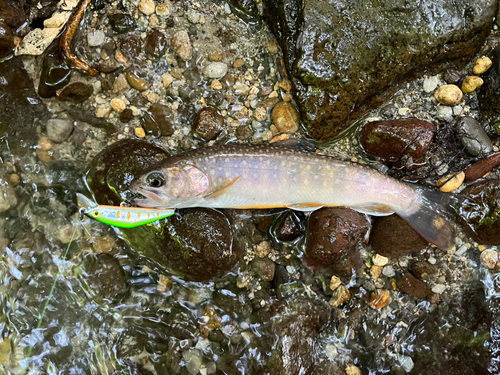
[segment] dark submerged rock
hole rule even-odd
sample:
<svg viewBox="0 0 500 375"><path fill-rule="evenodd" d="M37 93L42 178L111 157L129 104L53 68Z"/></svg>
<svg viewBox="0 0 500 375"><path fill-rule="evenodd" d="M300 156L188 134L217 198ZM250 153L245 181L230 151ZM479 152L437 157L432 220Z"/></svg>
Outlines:
<svg viewBox="0 0 500 375"><path fill-rule="evenodd" d="M411 164L418 164L423 162L427 151L432 141L435 129L433 125L429 122L416 119L400 119L402 120L382 121L376 121L366 124L361 131L360 136L360 142L365 151L371 155L380 158L384 163L398 167L407 165L409 169L415 168Z"/></svg>
<svg viewBox="0 0 500 375"><path fill-rule="evenodd" d="M11 29L7 24L6 22L0 19L0 58L9 55L12 51L14 47L14 35Z"/></svg>
<svg viewBox="0 0 500 375"><path fill-rule="evenodd" d="M109 255L103 254L96 254L86 259L84 268L87 274L87 281L93 292L102 298L114 300L124 296L128 288L125 273L117 259Z"/></svg>
<svg viewBox="0 0 500 375"><path fill-rule="evenodd" d="M224 119L215 108L210 107L206 107L201 109L196 118L193 125L193 132L199 137L207 141L216 139L219 134L220 134L224 127Z"/></svg>
<svg viewBox="0 0 500 375"><path fill-rule="evenodd" d="M133 30L136 26L136 22L135 22L134 18L129 15L119 13L121 14L115 14L108 16L109 22L111 27L116 33L121 34L126 33Z"/></svg>
<svg viewBox="0 0 500 375"><path fill-rule="evenodd" d="M257 6L255 0L230 0L229 3L230 8L233 14L237 15L241 19L246 22L250 24L258 24L260 21L260 17Z"/></svg>
<svg viewBox="0 0 500 375"><path fill-rule="evenodd" d="M473 156L476 156L480 154L486 154L493 151L493 145L489 137L479 123L473 117L465 116L457 119L456 128L457 134L462 144L468 153Z"/></svg>
<svg viewBox="0 0 500 375"><path fill-rule="evenodd" d="M428 245L427 241L420 236L413 228L397 215L394 214L389 216L375 218L369 241L374 251L381 255L391 258L395 258L425 249Z"/></svg>
<svg viewBox="0 0 500 375"><path fill-rule="evenodd" d="M157 30L153 30L148 36L146 40L145 51L151 55L155 57L159 57L165 54L167 46L166 36L161 32Z"/></svg>
<svg viewBox="0 0 500 375"><path fill-rule="evenodd" d="M419 299L424 299L431 296L433 293L431 289L424 283L411 274L407 272L398 280L397 285L399 289L405 293L413 296Z"/></svg>
<svg viewBox="0 0 500 375"><path fill-rule="evenodd" d="M351 253L356 253L356 246L358 242L363 240L370 226L368 221L364 215L350 209L349 208L326 208L315 211L310 217L307 232L306 254L308 259L312 261L311 265L317 268L331 268L343 255Z"/></svg>
<svg viewBox="0 0 500 375"><path fill-rule="evenodd" d="M296 90L294 95L300 110L303 122L314 139L329 139L335 137L368 109L378 103L384 95L392 92L398 82L413 74L445 61L465 61L476 53L489 33L498 3L494 0L474 4L466 0L455 1L447 0L428 0L401 5L400 1L336 2L325 0L310 1L300 0L264 0L266 20L279 42L285 54L285 63Z"/></svg>
<svg viewBox="0 0 500 375"><path fill-rule="evenodd" d="M131 229L121 229L120 233L137 253L144 257L146 262L154 262L153 267L160 266L178 273L191 280L204 281L224 275L236 265L242 256L241 246L234 236L230 219L219 211L208 209L188 209L179 211L179 214L165 220ZM115 142L96 156L86 174L87 182L99 204L118 205L130 195L129 186L135 177L167 156L165 151L146 142L131 140Z"/></svg>
<svg viewBox="0 0 500 375"><path fill-rule="evenodd" d="M500 181L496 179L481 181L468 187L462 191L463 195L467 196L469 200L468 204L462 205L459 209L459 218L469 234L474 240L483 245L500 245Z"/></svg>
<svg viewBox="0 0 500 375"><path fill-rule="evenodd" d="M173 134L174 130L173 125L171 119L173 120L173 114L170 109L166 106L161 104L155 103L150 106L148 110L144 112L142 117L144 125L145 130L149 133L156 137L165 136L169 136Z"/></svg>
<svg viewBox="0 0 500 375"><path fill-rule="evenodd" d="M135 58L140 54L141 50L141 43L140 38L134 35L130 35L120 40L120 51L126 56L130 58Z"/></svg>
<svg viewBox="0 0 500 375"><path fill-rule="evenodd" d="M89 85L82 82L76 82L69 85L63 89L58 98L63 101L70 101L74 102L79 103L84 101L92 95L93 91L93 86Z"/></svg>
<svg viewBox="0 0 500 375"><path fill-rule="evenodd" d="M294 240L299 237L303 233L304 229L303 221L304 217L300 213L290 210L285 212L278 217L273 225L272 232L277 239L285 242Z"/></svg>
<svg viewBox="0 0 500 375"><path fill-rule="evenodd" d="M57 91L69 83L71 76L71 70L63 59L59 46L59 38L56 38L43 54L43 61L38 90L39 95L44 98L55 97Z"/></svg>

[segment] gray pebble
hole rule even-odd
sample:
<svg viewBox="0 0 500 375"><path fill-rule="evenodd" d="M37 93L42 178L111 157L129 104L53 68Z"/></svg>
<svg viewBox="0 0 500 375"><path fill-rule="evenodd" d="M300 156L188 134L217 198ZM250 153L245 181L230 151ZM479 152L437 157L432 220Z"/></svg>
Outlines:
<svg viewBox="0 0 500 375"><path fill-rule="evenodd" d="M458 119L456 126L458 136L462 144L468 153L473 156L477 156L481 153L488 153L493 151L493 146L491 141L479 123L474 118L467 116Z"/></svg>
<svg viewBox="0 0 500 375"><path fill-rule="evenodd" d="M467 249L467 245L463 244L457 249L458 250L454 253L456 254L454 255L461 256L466 252L468 248Z"/></svg>
<svg viewBox="0 0 500 375"><path fill-rule="evenodd" d="M395 276L395 272L392 266L390 265L384 267L382 272L384 276L389 277L391 277Z"/></svg>
<svg viewBox="0 0 500 375"><path fill-rule="evenodd" d="M436 117L442 120L449 121L451 121L453 118L453 111L451 107L447 106L439 106L437 109Z"/></svg>
<svg viewBox="0 0 500 375"><path fill-rule="evenodd" d="M423 89L426 93L430 93L434 91L437 87L439 83L439 78L436 76L425 78L423 84Z"/></svg>
<svg viewBox="0 0 500 375"><path fill-rule="evenodd" d="M71 134L73 130L74 125L72 120L68 119L61 119L56 118L48 120L46 127L48 136L52 141L57 143L61 143L65 141Z"/></svg>
<svg viewBox="0 0 500 375"><path fill-rule="evenodd" d="M442 284L437 284L432 288L432 292L439 294L443 293L446 288L446 286Z"/></svg>
<svg viewBox="0 0 500 375"><path fill-rule="evenodd" d="M187 17L190 23L196 24L198 23L200 19L200 15L199 13L192 10L189 10L187 13Z"/></svg>
<svg viewBox="0 0 500 375"><path fill-rule="evenodd" d="M87 39L89 47L96 47L100 46L104 43L105 39L105 33L101 30L93 30L95 31L90 31L87 35Z"/></svg>
<svg viewBox="0 0 500 375"><path fill-rule="evenodd" d="M228 68L227 64L220 62L213 62L209 64L203 69L203 75L209 78L221 78L225 76L227 72Z"/></svg>

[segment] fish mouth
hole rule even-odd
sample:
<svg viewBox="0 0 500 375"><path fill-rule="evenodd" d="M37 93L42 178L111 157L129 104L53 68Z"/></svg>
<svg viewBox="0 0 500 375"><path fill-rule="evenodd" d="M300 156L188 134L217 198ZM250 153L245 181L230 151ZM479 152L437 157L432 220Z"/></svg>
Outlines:
<svg viewBox="0 0 500 375"><path fill-rule="evenodd" d="M142 195L142 197L133 198L132 202L138 206L142 207L151 208L161 208L163 205L163 200L159 195L152 191L146 188L142 187L137 187L134 191Z"/></svg>

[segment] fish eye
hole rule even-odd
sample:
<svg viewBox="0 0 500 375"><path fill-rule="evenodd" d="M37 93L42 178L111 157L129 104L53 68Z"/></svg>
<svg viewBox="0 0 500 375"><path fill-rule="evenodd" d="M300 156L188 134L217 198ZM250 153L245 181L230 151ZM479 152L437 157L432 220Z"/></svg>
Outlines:
<svg viewBox="0 0 500 375"><path fill-rule="evenodd" d="M163 174L159 172L151 172L146 178L147 184L152 187L156 187L154 188L160 187L165 184L165 178Z"/></svg>

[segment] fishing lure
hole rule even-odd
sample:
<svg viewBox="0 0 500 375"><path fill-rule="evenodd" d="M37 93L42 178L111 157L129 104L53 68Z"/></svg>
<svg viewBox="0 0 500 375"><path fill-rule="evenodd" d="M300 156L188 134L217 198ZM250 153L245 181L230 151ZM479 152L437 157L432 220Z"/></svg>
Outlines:
<svg viewBox="0 0 500 375"><path fill-rule="evenodd" d="M170 216L174 215L175 211L174 209L152 209L132 207L113 206L105 205L99 205L94 201L79 193L77 193L77 197L83 204L80 210L80 213L103 223L121 228L132 228L150 223Z"/></svg>

